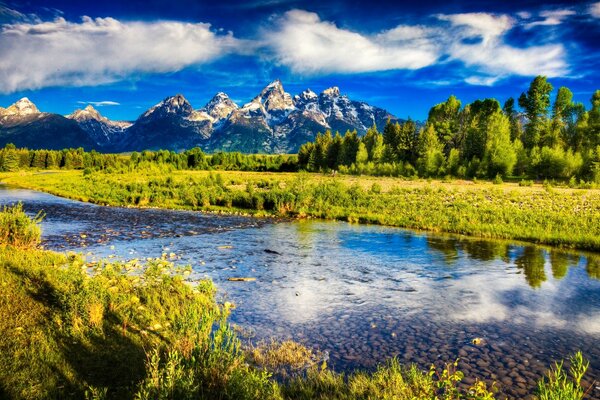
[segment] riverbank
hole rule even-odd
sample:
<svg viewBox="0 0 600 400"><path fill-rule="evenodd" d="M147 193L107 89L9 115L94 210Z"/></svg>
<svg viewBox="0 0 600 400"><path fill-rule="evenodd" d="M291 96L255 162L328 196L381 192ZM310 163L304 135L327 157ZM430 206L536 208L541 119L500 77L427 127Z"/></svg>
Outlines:
<svg viewBox="0 0 600 400"><path fill-rule="evenodd" d="M56 171L52 174L40 174L32 172L0 173L0 180L11 185L42 191L71 199L112 206L152 207L267 216L281 216L299 218L313 217L385 225L438 232L454 233L487 238L509 239L600 252L600 190L586 189L554 188L540 185L522 186L512 183L494 184L490 182L403 180L388 178L345 176L299 173L265 173L230 171L215 172L201 171L162 171L158 167L143 170L107 172Z"/></svg>

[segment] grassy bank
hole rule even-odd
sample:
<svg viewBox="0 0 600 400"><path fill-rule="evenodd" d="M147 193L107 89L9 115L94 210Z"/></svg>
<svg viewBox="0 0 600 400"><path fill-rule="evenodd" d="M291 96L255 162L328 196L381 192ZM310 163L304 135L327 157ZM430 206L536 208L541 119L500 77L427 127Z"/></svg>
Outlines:
<svg viewBox="0 0 600 400"><path fill-rule="evenodd" d="M316 353L293 342L273 343L245 349L227 323L231 304L217 304L214 297L215 289L210 281L185 282L187 268L177 268L166 260L156 259L143 266L132 262L125 264L88 264L81 257L40 250L38 220L29 220L18 206L0 211L0 236L10 238L0 244L0 392L1 399L87 398L92 399L254 399L258 400L309 399L494 399L493 393L480 380L469 386L459 384L464 377L453 363L440 370L433 367L428 371L421 371L415 366L402 366L394 358L373 373L356 372L346 376L329 370ZM536 389L540 399L583 399L584 390L579 383L587 368L587 363L579 354L571 360L569 374L558 365Z"/></svg>
<svg viewBox="0 0 600 400"><path fill-rule="evenodd" d="M0 179L9 184L44 191L68 198L115 206L143 206L212 211L244 212L262 215L277 215L299 217L314 217L454 233L491 238L513 239L600 252L600 190L560 188L538 185L524 186L514 183L493 184L489 182L404 180L392 178L343 176L334 177L320 174L292 173L261 173L230 171L215 173L203 171L174 171L159 165L140 170L83 173L79 171L66 171L47 174L23 173L1 174Z"/></svg>

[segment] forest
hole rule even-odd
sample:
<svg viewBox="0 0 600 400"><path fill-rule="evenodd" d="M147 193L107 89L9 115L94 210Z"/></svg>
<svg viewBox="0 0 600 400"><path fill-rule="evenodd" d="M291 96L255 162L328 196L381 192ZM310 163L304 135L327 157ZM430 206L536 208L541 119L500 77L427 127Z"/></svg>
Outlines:
<svg viewBox="0 0 600 400"><path fill-rule="evenodd" d="M584 104L573 101L573 93L566 87L559 88L553 102L550 97L554 86L544 77L539 75L530 84L528 90L520 95L518 99L509 98L502 107L497 99L477 100L463 107L461 101L453 96L431 108L425 123L421 125L410 119L402 123L389 121L380 133L375 125L361 138L356 131L349 131L342 135L328 131L317 135L316 140L302 145L298 155L299 168L311 171L335 170L344 173L386 176L455 177L474 177L489 178L513 176L537 179L578 179L596 183L600 181L600 90L596 90L591 99L591 106L587 110Z"/></svg>

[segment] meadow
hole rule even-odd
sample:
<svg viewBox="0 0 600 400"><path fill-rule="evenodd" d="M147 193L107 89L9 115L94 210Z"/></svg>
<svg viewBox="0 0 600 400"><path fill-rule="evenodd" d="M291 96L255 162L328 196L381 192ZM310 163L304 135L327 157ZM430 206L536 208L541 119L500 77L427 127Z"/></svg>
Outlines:
<svg viewBox="0 0 600 400"><path fill-rule="evenodd" d="M100 171L84 170L0 173L0 180L11 185L43 191L71 199L113 206L154 207L298 218L319 218L385 225L437 232L445 232L489 238L509 239L600 252L600 190L553 187L549 184L517 183L497 183L486 181L403 179L398 178L307 173L224 171L182 171L163 164L148 163L142 166Z"/></svg>
<svg viewBox="0 0 600 400"><path fill-rule="evenodd" d="M9 399L82 398L97 399L386 399L494 399L494 389L477 380L472 385L460 384L464 377L454 363L424 371L413 365L403 366L394 358L371 373L357 371L346 375L331 371L317 353L294 342L270 343L244 347L226 320L234 305L227 303L219 304L215 299L215 286L208 280L188 282L189 267L178 267L164 259L154 259L143 265L133 261L126 263L88 263L82 256L45 251L39 248L40 239L39 218L30 219L19 205L0 210L0 237L5 238L0 245L0 396ZM587 389L579 385L589 363L578 353L571 358L568 370L561 362L549 370L547 377L531 390L541 399L583 399Z"/></svg>

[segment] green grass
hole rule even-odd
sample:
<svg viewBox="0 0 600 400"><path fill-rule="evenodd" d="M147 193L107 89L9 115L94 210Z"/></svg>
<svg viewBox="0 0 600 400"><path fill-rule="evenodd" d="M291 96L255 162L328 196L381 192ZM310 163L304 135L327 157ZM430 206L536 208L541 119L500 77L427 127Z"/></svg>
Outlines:
<svg viewBox="0 0 600 400"><path fill-rule="evenodd" d="M203 171L175 171L152 165L145 169L131 171L124 170L111 173L97 172L85 176L79 171L58 172L54 174L40 174L24 173L0 175L0 179L10 184L48 192L64 197L106 205L122 206L155 207L298 217L314 217L394 226L440 232L448 232L488 238L512 239L600 252L600 190L543 187L539 185L521 186L516 183L493 184L488 182L475 183L463 181L406 181L390 178L340 176L334 177L319 174L230 172L214 173Z"/></svg>

